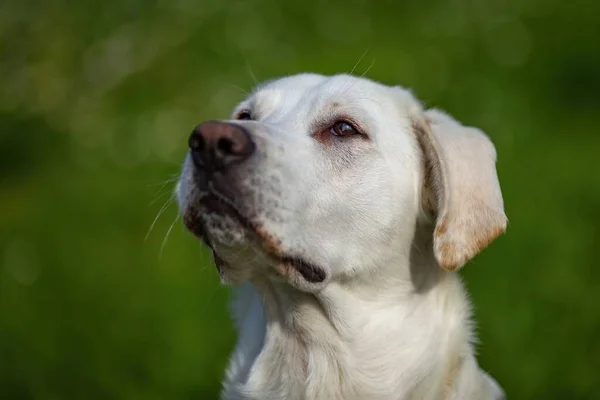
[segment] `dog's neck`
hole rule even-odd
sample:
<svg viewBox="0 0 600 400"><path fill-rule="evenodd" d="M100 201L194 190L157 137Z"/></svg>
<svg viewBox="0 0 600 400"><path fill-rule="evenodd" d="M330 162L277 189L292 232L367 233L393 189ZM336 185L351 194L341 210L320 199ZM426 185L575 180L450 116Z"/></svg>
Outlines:
<svg viewBox="0 0 600 400"><path fill-rule="evenodd" d="M317 294L307 293L292 289L289 285L267 279L255 281L241 288L236 309L253 310L238 316L239 342L228 373L224 398L301 399L405 398L442 390L427 384L441 379L428 379L428 374L452 374L452 366L438 368L440 357L459 360L462 353L469 353L468 304L458 277L439 268L429 251L416 249L404 258L390 262L375 275L343 281L333 281ZM243 319L248 315L263 317L261 321ZM452 304L454 309L444 309L444 304ZM456 358L443 352L456 352ZM415 376L421 377L422 381L414 381Z"/></svg>

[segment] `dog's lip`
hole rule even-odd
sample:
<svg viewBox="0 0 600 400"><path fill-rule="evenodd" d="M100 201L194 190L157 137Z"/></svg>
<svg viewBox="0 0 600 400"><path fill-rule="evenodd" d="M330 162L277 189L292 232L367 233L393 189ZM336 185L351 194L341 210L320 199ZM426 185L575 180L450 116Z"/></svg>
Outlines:
<svg viewBox="0 0 600 400"><path fill-rule="evenodd" d="M323 282L326 278L326 274L323 269L301 257L297 257L286 254L281 250L279 241L258 224L248 218L240 212L233 202L214 190L214 187L210 187L209 193L204 195L200 201L201 205L206 208L208 212L214 212L230 216L236 219L244 228L258 237L266 254L277 263L291 266L302 275L307 282L316 283ZM188 212L184 220L185 225L192 233L203 241L213 252L215 256L221 259L208 237L204 224L196 209Z"/></svg>

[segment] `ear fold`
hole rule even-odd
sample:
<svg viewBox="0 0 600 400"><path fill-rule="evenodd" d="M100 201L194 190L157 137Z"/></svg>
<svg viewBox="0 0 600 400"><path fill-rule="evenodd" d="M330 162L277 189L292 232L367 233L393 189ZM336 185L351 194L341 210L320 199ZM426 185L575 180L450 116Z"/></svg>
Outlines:
<svg viewBox="0 0 600 400"><path fill-rule="evenodd" d="M461 267L506 230L507 219L504 213L503 200L495 166L496 160L496 152L492 143L486 135L478 129L464 126L446 114L438 110L427 110L425 114L425 121L417 122L415 128L425 159L425 182L423 192L424 207L436 215L436 222L433 241L434 255L440 266L448 270L454 270Z"/></svg>

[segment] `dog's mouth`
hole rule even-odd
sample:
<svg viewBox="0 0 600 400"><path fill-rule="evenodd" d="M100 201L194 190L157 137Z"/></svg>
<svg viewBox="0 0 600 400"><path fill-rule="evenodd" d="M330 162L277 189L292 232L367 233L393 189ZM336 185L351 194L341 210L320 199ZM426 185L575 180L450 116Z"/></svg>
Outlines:
<svg viewBox="0 0 600 400"><path fill-rule="evenodd" d="M213 257L220 272L227 264L217 252L212 242L204 220L201 214L217 214L230 217L238 223L248 232L255 237L266 255L278 266L277 270L284 271L291 268L299 273L308 283L322 283L327 277L324 269L299 257L292 256L282 251L280 241L270 233L260 224L248 217L228 198L215 189L211 184L209 189L198 202L198 208L192 207L184 214L184 223L188 230L203 241L213 252Z"/></svg>

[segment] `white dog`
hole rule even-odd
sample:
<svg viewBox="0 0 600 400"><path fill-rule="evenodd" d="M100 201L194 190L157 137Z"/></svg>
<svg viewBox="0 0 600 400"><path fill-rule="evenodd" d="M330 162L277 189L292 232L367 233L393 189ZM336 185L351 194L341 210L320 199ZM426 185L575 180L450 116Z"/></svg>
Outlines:
<svg viewBox="0 0 600 400"><path fill-rule="evenodd" d="M472 344L474 340L469 301L456 271L504 231L507 221L495 166L496 154L493 144L481 130L464 126L439 110L425 110L409 91L346 75L329 77L313 74L303 74L272 81L258 88L236 108L230 121L206 122L195 128L189 140L190 147L176 191L185 225L211 248L223 282L238 284L233 311L240 338L227 370L222 399L292 400L501 399L505 396L496 382L478 367Z"/></svg>

